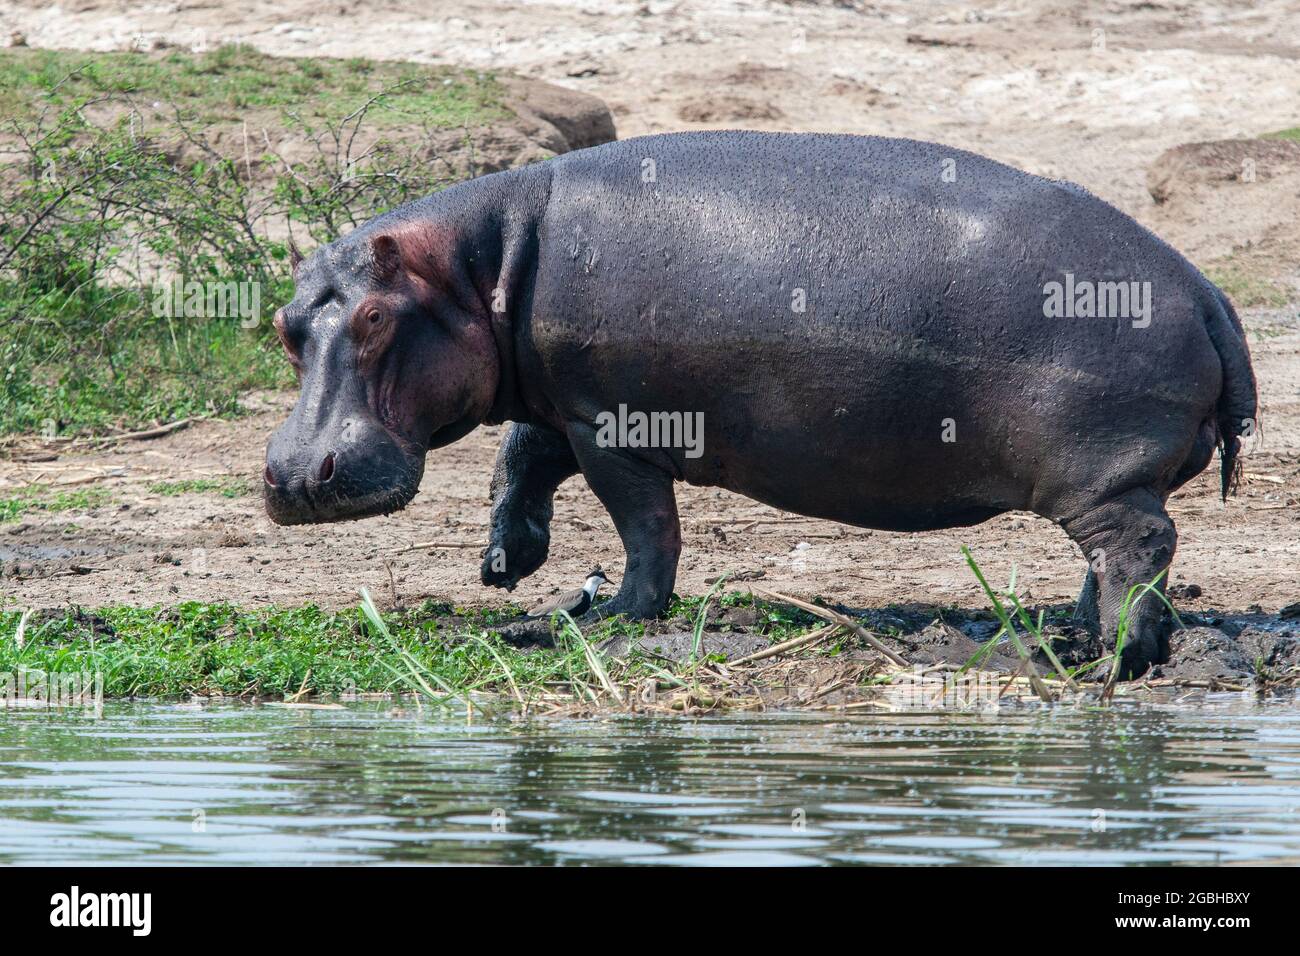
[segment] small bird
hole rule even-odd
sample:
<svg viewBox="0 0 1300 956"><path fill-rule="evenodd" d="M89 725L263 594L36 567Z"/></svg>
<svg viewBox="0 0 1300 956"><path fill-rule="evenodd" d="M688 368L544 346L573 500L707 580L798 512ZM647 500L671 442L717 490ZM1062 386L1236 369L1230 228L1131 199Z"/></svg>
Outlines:
<svg viewBox="0 0 1300 956"><path fill-rule="evenodd" d="M548 618L558 611L564 611L576 618L590 609L601 586L610 581L600 568L596 568L587 578L583 587L563 594L535 608L526 615L526 619L537 619Z"/></svg>

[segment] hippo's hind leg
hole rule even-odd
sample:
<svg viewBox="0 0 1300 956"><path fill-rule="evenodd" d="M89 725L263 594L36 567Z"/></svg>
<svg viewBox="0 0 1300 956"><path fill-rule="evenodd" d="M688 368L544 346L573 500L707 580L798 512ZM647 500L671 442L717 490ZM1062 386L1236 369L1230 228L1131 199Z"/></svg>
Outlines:
<svg viewBox="0 0 1300 956"><path fill-rule="evenodd" d="M680 527L673 488L673 476L666 470L618 449L598 447L594 433L588 426L576 426L570 436L583 474L592 490L610 514L624 547L626 555L624 574L616 596L598 608L598 616L605 617L620 613L632 618L654 617L664 611L671 599L681 547Z"/></svg>
<svg viewBox="0 0 1300 956"><path fill-rule="evenodd" d="M513 589L518 580L533 573L546 561L549 548L549 527L553 512L553 496L560 483L578 471L578 464L568 440L562 433L544 426L517 423L512 425L500 447L490 488L492 506L489 544L483 558L480 577L485 585Z"/></svg>
<svg viewBox="0 0 1300 956"><path fill-rule="evenodd" d="M1176 546L1176 530L1164 507L1163 497L1144 487L1125 492L1082 513L1061 521L1062 526L1090 560L1090 575L1095 581L1095 601L1099 611L1101 639L1112 647L1131 589L1157 581L1155 587L1162 595ZM1140 590L1130 603L1119 676L1127 680L1141 675L1149 666L1166 661L1168 656L1168 634L1162 598ZM1080 609L1086 611L1087 582Z"/></svg>
<svg viewBox="0 0 1300 956"><path fill-rule="evenodd" d="M1096 573L1091 566L1091 558L1090 563L1073 615L1073 621L1095 633L1100 632L1101 625L1098 598L1098 585Z"/></svg>

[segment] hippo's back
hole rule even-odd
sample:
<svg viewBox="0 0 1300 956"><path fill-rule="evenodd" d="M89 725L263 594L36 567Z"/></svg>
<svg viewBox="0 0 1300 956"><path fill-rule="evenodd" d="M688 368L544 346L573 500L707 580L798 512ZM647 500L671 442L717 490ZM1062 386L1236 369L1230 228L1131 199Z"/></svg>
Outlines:
<svg viewBox="0 0 1300 956"><path fill-rule="evenodd" d="M541 225L532 329L543 384L562 417L584 419L616 406L704 412L706 452L698 462L676 456L671 464L686 480L728 487L784 507L879 527L891 506L887 484L912 469L983 469L982 479L938 481L927 526L990 507L1026 507L1064 440L1109 449L1143 434L1172 445L1193 434L1220 394L1220 365L1199 310L1212 289L1183 258L1127 216L1078 187L1046 180L964 151L916 141L857 136L720 132L648 136L569 154L547 163L551 191ZM861 502L861 488L880 485L879 506L852 516L838 504L791 497L783 468L837 467ZM1049 313L1052 284L1124 284L1126 315L1092 315ZM945 422L955 425L956 442L940 440Z"/></svg>
<svg viewBox="0 0 1300 956"><path fill-rule="evenodd" d="M1156 296L1166 296L1166 327L1186 311L1175 308L1201 278L1184 259L1134 220L1073 184L1044 179L962 150L910 140L842 135L728 132L648 136L579 151L549 162L551 182L541 233L543 263L576 270L561 310L566 323L600 321L607 332L622 327L639 338L647 330L635 316L608 314L606 305L655 307L656 329L702 345L721 340L735 344L886 331L937 339L960 334L981 347L992 337L1008 345L1025 337L1097 339L1097 328L1077 323L1043 323L1045 286L1063 279L1149 281Z"/></svg>

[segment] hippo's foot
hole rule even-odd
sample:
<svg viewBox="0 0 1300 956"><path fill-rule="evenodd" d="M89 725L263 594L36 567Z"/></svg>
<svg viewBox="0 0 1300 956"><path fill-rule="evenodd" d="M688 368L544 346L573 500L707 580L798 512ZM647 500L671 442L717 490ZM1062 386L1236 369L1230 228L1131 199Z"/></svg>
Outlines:
<svg viewBox="0 0 1300 956"><path fill-rule="evenodd" d="M1170 652L1169 639L1170 627L1167 619L1162 614L1156 621L1127 635L1121 657L1118 678L1125 680L1140 679L1152 666L1167 662ZM1148 595L1145 600L1159 606L1159 599L1154 595ZM1114 641L1106 641L1106 647L1113 649Z"/></svg>
<svg viewBox="0 0 1300 956"><path fill-rule="evenodd" d="M490 539L481 564L481 580L484 585L513 591L519 580L532 574L546 561L549 550L549 531L541 523L522 518L510 523L508 518L498 515Z"/></svg>
<svg viewBox="0 0 1300 956"><path fill-rule="evenodd" d="M583 620L599 621L621 616L631 620L651 619L660 616L666 608L671 598L671 594L661 601L656 598L647 599L645 595L637 592L627 593L626 588L621 590L609 600L598 605L583 616Z"/></svg>
<svg viewBox="0 0 1300 956"><path fill-rule="evenodd" d="M1164 507L1163 497L1148 489L1138 487L1063 522L1064 529L1090 559L1090 571L1075 615L1086 622L1095 607L1104 644L1114 651L1122 630L1122 642L1117 677L1127 680L1138 678L1154 665L1166 662L1169 653L1168 626L1163 598L1168 572L1176 546L1176 530Z"/></svg>
<svg viewBox="0 0 1300 956"><path fill-rule="evenodd" d="M512 590L519 580L534 573L547 559L553 495L559 484L578 470L578 465L566 436L542 425L513 424L499 450L491 487L492 510L490 539L481 564L481 579L484 585Z"/></svg>

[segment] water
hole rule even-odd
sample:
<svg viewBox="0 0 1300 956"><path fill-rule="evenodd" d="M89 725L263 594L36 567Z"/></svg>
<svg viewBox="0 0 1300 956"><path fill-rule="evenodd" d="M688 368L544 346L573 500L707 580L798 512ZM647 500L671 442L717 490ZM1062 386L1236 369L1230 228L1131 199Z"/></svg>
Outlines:
<svg viewBox="0 0 1300 956"><path fill-rule="evenodd" d="M1300 863L1300 710L1294 698L1261 702L1247 695L1212 695L1193 705L1118 705L1107 712L1066 709L1012 709L995 716L956 712L854 716L780 714L674 720L619 717L600 721L466 722L379 703L354 703L341 710L298 710L252 705L107 704L101 720L81 711L0 710L0 863L621 863L666 865L867 863L946 864Z"/></svg>

